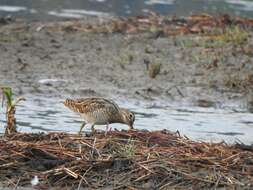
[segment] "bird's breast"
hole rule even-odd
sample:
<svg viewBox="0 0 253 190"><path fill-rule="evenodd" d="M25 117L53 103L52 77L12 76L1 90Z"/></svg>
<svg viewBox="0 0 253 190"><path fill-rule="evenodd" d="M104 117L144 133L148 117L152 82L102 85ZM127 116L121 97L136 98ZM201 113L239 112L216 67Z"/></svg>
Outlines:
<svg viewBox="0 0 253 190"><path fill-rule="evenodd" d="M84 120L88 123L90 123L98 125L102 125L112 123L113 120L112 115L99 111L95 111L91 113L90 113L81 114L81 117L85 119Z"/></svg>

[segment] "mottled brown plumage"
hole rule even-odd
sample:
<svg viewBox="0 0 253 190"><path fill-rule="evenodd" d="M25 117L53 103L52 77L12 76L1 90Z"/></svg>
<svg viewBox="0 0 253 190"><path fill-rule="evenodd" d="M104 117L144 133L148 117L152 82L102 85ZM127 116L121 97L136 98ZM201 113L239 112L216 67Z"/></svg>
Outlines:
<svg viewBox="0 0 253 190"><path fill-rule="evenodd" d="M85 122L87 122L81 126L80 132L86 123L87 123L91 123L93 128L95 124L96 125L107 125L107 126L112 123L121 123L129 125L130 129L133 129L133 125L135 118L134 114L127 110L128 109L121 108L114 102L110 100L104 98L92 97L93 98L88 98L74 99L76 100L70 99L66 99L64 103L65 106L76 112L80 114L82 118L84 118Z"/></svg>

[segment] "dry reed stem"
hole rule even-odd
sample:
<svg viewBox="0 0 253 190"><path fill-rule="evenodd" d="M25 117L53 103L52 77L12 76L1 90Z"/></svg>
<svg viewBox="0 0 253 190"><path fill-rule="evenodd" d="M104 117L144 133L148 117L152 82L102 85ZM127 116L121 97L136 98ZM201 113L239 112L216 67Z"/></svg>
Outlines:
<svg viewBox="0 0 253 190"><path fill-rule="evenodd" d="M244 145L227 145L224 143L215 143L195 142L188 139L167 131L156 131L152 132L142 131L110 131L105 137L104 133L98 133L93 136L86 137L77 135L60 133L38 134L23 134L19 133L6 137L0 139L0 180L11 186L20 185L28 185L35 174L40 178L40 185L49 186L53 185L62 186L69 186L79 188L83 187L96 188L101 188L105 187L118 189L135 188L146 188L165 189L169 187L180 188L208 189L222 187L246 189L253 189L253 147L246 150Z"/></svg>

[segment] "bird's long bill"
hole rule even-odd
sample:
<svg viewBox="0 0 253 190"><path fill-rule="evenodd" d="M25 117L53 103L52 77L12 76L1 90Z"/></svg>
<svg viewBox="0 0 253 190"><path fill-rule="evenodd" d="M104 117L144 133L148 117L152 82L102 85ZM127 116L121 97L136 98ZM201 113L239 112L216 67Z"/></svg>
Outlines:
<svg viewBox="0 0 253 190"><path fill-rule="evenodd" d="M135 129L133 127L133 123L129 125L130 130L131 129Z"/></svg>

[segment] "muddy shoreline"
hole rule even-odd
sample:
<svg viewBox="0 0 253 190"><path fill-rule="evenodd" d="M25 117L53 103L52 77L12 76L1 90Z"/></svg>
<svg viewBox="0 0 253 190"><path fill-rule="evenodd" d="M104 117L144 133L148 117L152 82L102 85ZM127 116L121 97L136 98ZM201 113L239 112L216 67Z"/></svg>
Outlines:
<svg viewBox="0 0 253 190"><path fill-rule="evenodd" d="M252 58L250 51L253 45L251 28L246 30L246 36L242 44L238 44L234 41L222 42L220 46L215 46L214 42L206 42L206 37L199 34L192 34L164 36L155 36L152 32L129 34L111 32L85 32L81 30L73 30L69 25L70 21L45 23L20 21L0 25L0 78L2 85L12 86L17 95L36 94L59 97L101 96L120 99L132 99L143 101L161 102L166 105L175 103L208 107L229 107L235 109L251 110L253 77ZM88 21L72 21L72 25L85 26ZM95 19L88 23L99 23ZM153 78L156 67L160 67ZM58 29L66 24L64 30Z"/></svg>

